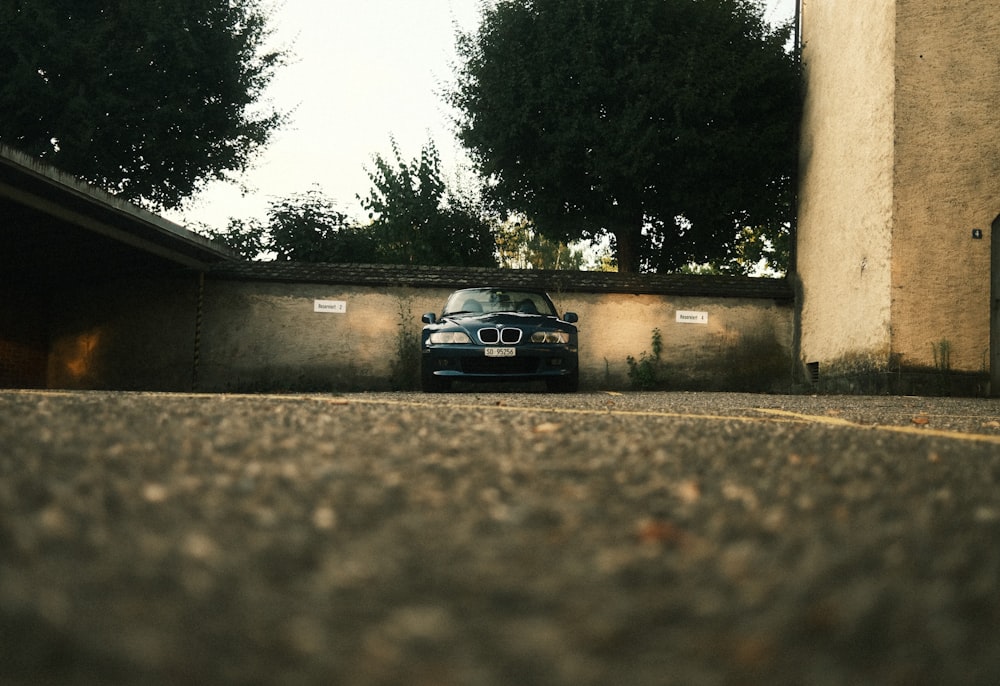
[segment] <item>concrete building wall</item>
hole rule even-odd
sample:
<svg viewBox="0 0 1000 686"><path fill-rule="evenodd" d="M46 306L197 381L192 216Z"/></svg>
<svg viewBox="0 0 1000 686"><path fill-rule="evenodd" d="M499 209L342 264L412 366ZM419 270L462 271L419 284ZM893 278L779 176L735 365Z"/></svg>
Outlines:
<svg viewBox="0 0 1000 686"><path fill-rule="evenodd" d="M206 282L197 387L206 391L359 390L415 387L419 362L420 316L427 312L439 313L451 289L374 287L234 281ZM550 294L561 312L574 311L580 315L581 385L585 388L620 389L629 387L627 358L650 352L653 328L660 330L664 345L663 368L674 387L760 390L787 389L791 382L793 306L746 298L713 298L573 292ZM677 310L707 313L706 323L677 323ZM316 311L316 300L343 303L343 312Z"/></svg>
<svg viewBox="0 0 1000 686"><path fill-rule="evenodd" d="M823 366L888 361L891 332L891 252L893 212L894 20L894 3L890 0L803 0L802 13L803 63L806 83L802 134L800 196L796 268L801 281L800 352L803 362L818 362Z"/></svg>
<svg viewBox="0 0 1000 686"><path fill-rule="evenodd" d="M1000 6L985 1L956 3L950 0L803 0L803 59L807 92L803 132L797 269L801 282L800 357L834 374L864 368L923 372L943 369L972 374L988 372L989 345L990 228L1000 209L1000 55L995 46L1000 34Z"/></svg>
<svg viewBox="0 0 1000 686"><path fill-rule="evenodd" d="M958 2L951 0L897 0L895 222L893 234L892 305L893 347L903 366L932 366L947 363L955 370L988 371L989 354L990 292L990 228L1000 209L1000 5L990 1ZM973 238L974 229L982 231L982 239Z"/></svg>

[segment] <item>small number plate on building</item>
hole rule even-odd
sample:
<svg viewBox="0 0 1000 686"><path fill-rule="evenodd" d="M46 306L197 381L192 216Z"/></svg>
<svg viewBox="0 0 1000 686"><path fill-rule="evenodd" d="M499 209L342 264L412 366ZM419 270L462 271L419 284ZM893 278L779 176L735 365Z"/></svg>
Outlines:
<svg viewBox="0 0 1000 686"><path fill-rule="evenodd" d="M484 354L488 357L512 357L516 356L516 349L512 347L487 347Z"/></svg>

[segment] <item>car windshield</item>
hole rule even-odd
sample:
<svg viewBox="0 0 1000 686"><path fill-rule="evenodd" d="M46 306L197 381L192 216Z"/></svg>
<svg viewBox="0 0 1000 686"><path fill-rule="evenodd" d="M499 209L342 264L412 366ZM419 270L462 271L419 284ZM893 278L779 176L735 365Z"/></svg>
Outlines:
<svg viewBox="0 0 1000 686"><path fill-rule="evenodd" d="M475 313L514 312L526 314L537 314L549 316L557 316L552 303L545 294L540 292L492 289L469 289L455 292L449 299L443 311L443 316L465 313Z"/></svg>

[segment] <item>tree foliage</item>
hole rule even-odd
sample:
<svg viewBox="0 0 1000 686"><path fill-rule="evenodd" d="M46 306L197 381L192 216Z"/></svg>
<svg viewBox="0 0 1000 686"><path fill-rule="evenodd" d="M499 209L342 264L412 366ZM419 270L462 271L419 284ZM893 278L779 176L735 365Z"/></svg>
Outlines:
<svg viewBox="0 0 1000 686"><path fill-rule="evenodd" d="M734 250L743 226L758 227L765 237L779 237L791 222L799 114L798 61L785 50L791 27L771 30L763 20L761 5L753 0L505 0L484 7L482 23L476 32L459 36L458 82L448 99L458 112L458 133L486 180L489 199L507 209L526 213L546 237L563 242L612 236L620 270L672 270L690 262L725 261Z"/></svg>
<svg viewBox="0 0 1000 686"><path fill-rule="evenodd" d="M583 251L561 242L549 240L537 232L530 221L522 218L511 218L500 226L497 233L498 260L501 267L512 269L532 269L579 270L583 268L585 260Z"/></svg>
<svg viewBox="0 0 1000 686"><path fill-rule="evenodd" d="M230 218L225 229L219 229L200 222L190 226L191 229L209 238L224 244L239 256L248 261L261 258L266 251L269 238L265 228L257 221L246 221L235 218Z"/></svg>
<svg viewBox="0 0 1000 686"><path fill-rule="evenodd" d="M471 200L449 190L442 177L439 154L433 142L427 142L417 159L405 162L394 140L392 140L393 161L376 154L369 176L373 186L368 197L361 201L371 220L370 231L377 237L379 262L447 266L496 266L495 253L496 246L491 225Z"/></svg>
<svg viewBox="0 0 1000 686"><path fill-rule="evenodd" d="M374 239L360 231L349 222L347 215L335 208L331 201L316 190L271 202L267 211L268 225L268 239L265 244L267 249L275 254L275 259L286 261L352 263L371 262L374 249Z"/></svg>
<svg viewBox="0 0 1000 686"><path fill-rule="evenodd" d="M346 214L337 209L329 198L317 189L273 200L268 205L265 222L252 219L247 221L231 218L223 231L204 226L196 227L200 233L223 243L246 260L267 259L281 261L348 263L373 263L378 261L376 238L370 231L351 222Z"/></svg>
<svg viewBox="0 0 1000 686"><path fill-rule="evenodd" d="M128 199L159 208L175 207L209 181L243 169L283 120L283 115L261 103L263 92L284 57L282 51L265 51L268 17L257 0L117 0L95 2L72 0L0 0L0 141Z"/></svg>
<svg viewBox="0 0 1000 686"><path fill-rule="evenodd" d="M363 205L370 213L366 224L353 221L317 189L269 202L266 222L231 220L225 231L201 230L206 234L225 243L246 259L270 258L306 262L433 265L442 266L496 266L493 226L472 201L448 189L441 176L439 157L432 142L425 145L419 158L406 163L393 141L394 163L376 155L374 171L369 173L373 186Z"/></svg>

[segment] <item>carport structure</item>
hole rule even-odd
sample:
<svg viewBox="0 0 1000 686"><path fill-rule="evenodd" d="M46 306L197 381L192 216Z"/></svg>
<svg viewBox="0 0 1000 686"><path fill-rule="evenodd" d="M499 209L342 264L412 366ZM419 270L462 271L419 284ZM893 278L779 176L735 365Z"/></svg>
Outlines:
<svg viewBox="0 0 1000 686"><path fill-rule="evenodd" d="M112 386L175 389L190 386L193 368L201 275L213 264L236 259L226 248L9 148L0 146L0 387L41 387L76 386L90 378ZM150 367L143 352L156 345L158 362Z"/></svg>

